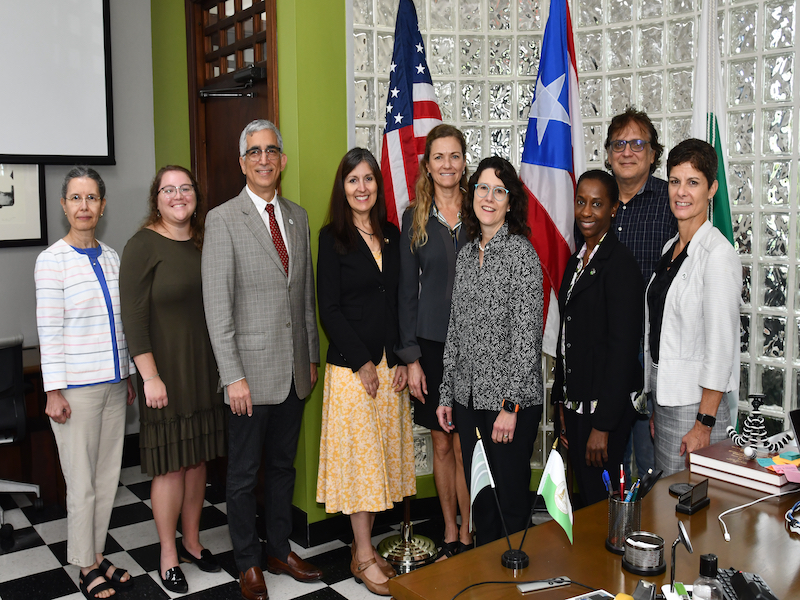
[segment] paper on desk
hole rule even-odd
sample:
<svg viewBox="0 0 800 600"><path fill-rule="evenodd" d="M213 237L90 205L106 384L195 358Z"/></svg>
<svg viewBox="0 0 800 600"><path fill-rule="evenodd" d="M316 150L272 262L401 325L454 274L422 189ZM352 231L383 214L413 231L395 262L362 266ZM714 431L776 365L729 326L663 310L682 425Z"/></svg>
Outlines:
<svg viewBox="0 0 800 600"><path fill-rule="evenodd" d="M800 453L796 451L784 451L779 456L784 459L791 461L800 460Z"/></svg>
<svg viewBox="0 0 800 600"><path fill-rule="evenodd" d="M793 483L800 483L800 470L798 470L797 466L793 464L784 464L782 465L775 465L771 468L776 472L782 474L786 476L787 480Z"/></svg>

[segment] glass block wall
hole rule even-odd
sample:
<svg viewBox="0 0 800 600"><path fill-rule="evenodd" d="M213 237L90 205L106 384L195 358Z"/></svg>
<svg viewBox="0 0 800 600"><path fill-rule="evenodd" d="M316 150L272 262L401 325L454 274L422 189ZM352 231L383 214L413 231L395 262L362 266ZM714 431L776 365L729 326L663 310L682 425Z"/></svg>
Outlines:
<svg viewBox="0 0 800 600"><path fill-rule="evenodd" d="M718 0L719 43L728 108L727 130L730 167L729 180L736 247L742 259L744 275L741 316L741 409L748 393L762 392L767 395L768 426L772 431L783 430L785 412L798 405L800 393L800 248L796 241L800 228L798 192L798 155L794 109L800 107L794 76L795 46L795 0ZM484 155L499 154L519 166L549 0L415 0L431 73L444 120L461 128L468 139L468 163L474 167ZM571 0L578 65L587 168L603 168L603 143L610 118L632 104L649 113L667 149L688 136L691 122L693 76L701 0ZM354 119L351 124L355 145L367 146L379 155L387 91L397 0L348 0L352 13ZM538 439L538 459L553 435L547 416ZM544 366L551 382L552 364ZM665 177L663 165L656 174Z"/></svg>

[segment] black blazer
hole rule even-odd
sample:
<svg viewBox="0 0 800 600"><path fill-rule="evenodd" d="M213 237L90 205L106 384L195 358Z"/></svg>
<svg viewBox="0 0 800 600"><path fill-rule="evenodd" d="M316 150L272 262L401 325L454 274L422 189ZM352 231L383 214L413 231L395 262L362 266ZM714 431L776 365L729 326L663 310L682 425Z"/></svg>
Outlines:
<svg viewBox="0 0 800 600"><path fill-rule="evenodd" d="M641 273L633 254L609 231L591 262L575 285L568 303L566 301L567 291L578 262L577 253L569 259L563 278L558 300L561 320L558 343L555 380L552 395L554 403L563 401L564 374L560 333L566 329L567 376L567 393L570 400L584 403L584 414L588 413L590 400L598 399L598 405L592 417L592 427L602 431L610 431L616 428L624 416L633 416L630 392L642 389L643 373L638 357L643 324L644 291Z"/></svg>
<svg viewBox="0 0 800 600"><path fill-rule="evenodd" d="M377 265L368 246L359 235L357 248L343 255L335 252L333 235L327 226L320 231L317 271L317 282L320 319L330 341L326 359L328 363L349 368L356 372L370 360L377 366L385 352L389 368L399 363L394 349L399 339L397 300L400 263L399 254L400 231L392 224L387 224L384 230L384 244L382 258L382 271Z"/></svg>

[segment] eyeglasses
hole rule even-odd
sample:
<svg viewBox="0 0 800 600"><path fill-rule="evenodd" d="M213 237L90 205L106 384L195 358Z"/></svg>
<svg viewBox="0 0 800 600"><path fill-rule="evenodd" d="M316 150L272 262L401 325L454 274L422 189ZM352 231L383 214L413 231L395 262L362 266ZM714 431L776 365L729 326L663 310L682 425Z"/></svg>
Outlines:
<svg viewBox="0 0 800 600"><path fill-rule="evenodd" d="M610 142L610 146L614 152L619 153L623 152L628 144L633 152L641 152L650 141L639 139L633 139L631 140L613 140Z"/></svg>
<svg viewBox="0 0 800 600"><path fill-rule="evenodd" d="M256 147L251 148L246 151L244 155L251 162L256 163L261 160L262 154L266 154L267 159L270 161L276 161L281 154L281 150L279 147L270 145L263 149Z"/></svg>
<svg viewBox="0 0 800 600"><path fill-rule="evenodd" d="M195 191L193 185L185 184L178 187L170 185L162 187L159 191L159 193L164 193L165 197L169 198L173 198L179 193L184 196L188 196L193 195Z"/></svg>
<svg viewBox="0 0 800 600"><path fill-rule="evenodd" d="M85 197L81 197L79 194L75 194L65 199L75 206L79 206L85 201L90 205L96 205L100 203L102 199L98 196L91 194Z"/></svg>
<svg viewBox="0 0 800 600"><path fill-rule="evenodd" d="M494 200L498 202L504 202L508 196L508 189L504 187L498 186L492 187L487 184L475 184L475 194L480 198L486 198L491 191Z"/></svg>

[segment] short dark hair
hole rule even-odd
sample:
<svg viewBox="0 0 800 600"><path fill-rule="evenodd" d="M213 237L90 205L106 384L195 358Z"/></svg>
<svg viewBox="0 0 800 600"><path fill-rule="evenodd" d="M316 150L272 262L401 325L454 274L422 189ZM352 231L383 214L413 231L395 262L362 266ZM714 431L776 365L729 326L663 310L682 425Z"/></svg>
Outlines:
<svg viewBox="0 0 800 600"><path fill-rule="evenodd" d="M632 122L649 135L649 143L655 154L654 162L650 165L650 174L654 173L656 169L660 166L660 160L665 148L658 140L658 133L649 116L643 111L638 110L634 107L630 107L623 112L613 117L608 127L605 143L605 148L607 152L611 151L610 146L613 136L617 134ZM606 156L605 163L605 168L612 170L610 163Z"/></svg>
<svg viewBox="0 0 800 600"><path fill-rule="evenodd" d="M717 180L718 166L718 158L715 149L708 142L694 138L690 138L681 142L672 149L669 153L667 161L667 177L673 168L681 164L690 163L694 168L703 173L706 178L709 188Z"/></svg>
<svg viewBox="0 0 800 600"><path fill-rule="evenodd" d="M506 214L506 220L510 234L530 236L530 228L527 223L528 211L528 199L527 194L513 166L504 158L497 156L492 156L482 160L469 180L467 190L467 197L462 207L462 221L465 227L467 238L472 241L480 236L480 224L474 212L473 204L476 185L482 172L487 169L493 169L495 174L509 191L509 210Z"/></svg>
<svg viewBox="0 0 800 600"><path fill-rule="evenodd" d="M581 183L586 180L592 180L600 182L605 188L612 205L619 203L619 188L615 178L610 174L608 172L597 169L587 171L582 174L579 179L576 186L576 192Z"/></svg>
<svg viewBox="0 0 800 600"><path fill-rule="evenodd" d="M348 151L341 160L335 176L326 223L334 238L334 248L337 253L344 254L355 249L359 235L353 221L352 210L347 200L344 184L346 177L362 162L366 163L371 170L377 184L377 200L370 212L370 218L372 229L382 248L384 239L383 234L387 221L386 203L382 176L379 165L371 152L367 149L357 147Z"/></svg>

